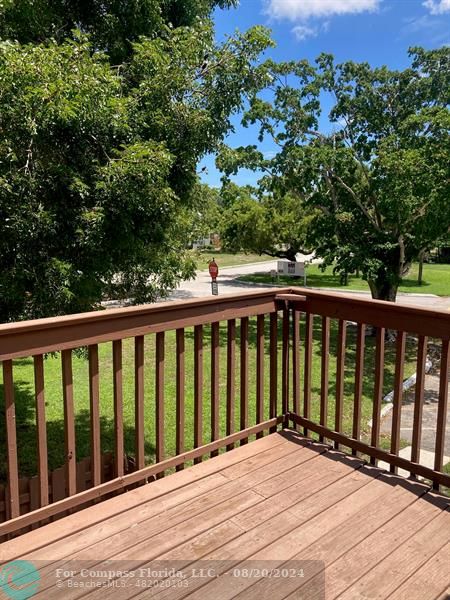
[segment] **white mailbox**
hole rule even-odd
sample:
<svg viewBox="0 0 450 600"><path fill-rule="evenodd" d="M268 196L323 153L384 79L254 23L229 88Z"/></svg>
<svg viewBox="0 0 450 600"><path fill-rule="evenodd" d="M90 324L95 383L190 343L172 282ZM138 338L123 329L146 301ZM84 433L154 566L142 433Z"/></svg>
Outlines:
<svg viewBox="0 0 450 600"><path fill-rule="evenodd" d="M290 276L295 277L303 277L304 281L304 285L306 286L306 271L304 262L296 262L284 260L277 261L277 266L278 274Z"/></svg>

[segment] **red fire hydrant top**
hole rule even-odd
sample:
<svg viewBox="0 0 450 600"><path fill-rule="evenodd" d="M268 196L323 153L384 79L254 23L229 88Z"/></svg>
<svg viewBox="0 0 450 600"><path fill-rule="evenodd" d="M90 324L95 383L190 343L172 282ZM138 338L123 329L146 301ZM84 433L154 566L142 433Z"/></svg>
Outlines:
<svg viewBox="0 0 450 600"><path fill-rule="evenodd" d="M219 271L218 266L214 259L212 259L209 263L209 273L212 279L216 279L218 275Z"/></svg>

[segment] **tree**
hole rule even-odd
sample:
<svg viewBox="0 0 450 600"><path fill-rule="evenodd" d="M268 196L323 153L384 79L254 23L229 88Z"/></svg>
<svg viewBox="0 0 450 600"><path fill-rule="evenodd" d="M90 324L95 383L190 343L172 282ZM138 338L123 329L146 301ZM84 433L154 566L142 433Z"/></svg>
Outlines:
<svg viewBox="0 0 450 600"><path fill-rule="evenodd" d="M312 216L295 195L289 194L282 198L265 193L258 197L256 191L249 186L241 187L231 182L226 182L220 194L228 200L222 216L221 235L223 246L233 252L246 251L295 261L297 253L310 253L305 247L306 232Z"/></svg>
<svg viewBox="0 0 450 600"><path fill-rule="evenodd" d="M193 200L192 221L190 225L190 237L188 241L191 243L201 239L206 238L212 233L218 233L221 219L222 211L219 190L204 183L198 183L193 187L192 194Z"/></svg>
<svg viewBox="0 0 450 600"><path fill-rule="evenodd" d="M172 28L165 26L160 34L134 42L130 56L120 67L111 66L108 54L98 51L88 36L75 32L65 41L28 44L6 41L0 44L0 96L1 118L0 151L0 321L68 313L95 308L104 297L130 298L136 303L154 300L194 273L194 263L185 249L194 206L193 189L197 183L196 164L205 153L212 152L230 128L230 115L241 108L244 95L261 84L252 64L269 43L268 33L260 27L229 39L221 46L215 45L211 22L196 22L191 26Z"/></svg>
<svg viewBox="0 0 450 600"><path fill-rule="evenodd" d="M168 25L173 28L194 25L198 18L207 19L215 7L226 8L236 4L235 0L148 0L1 0L0 5L0 38L5 39L12 39L24 44L54 40L60 43L73 36L73 31L78 29L90 36L94 47L106 52L112 64L120 64L133 53L133 44L142 36L152 37L161 34Z"/></svg>
<svg viewBox="0 0 450 600"><path fill-rule="evenodd" d="M305 61L276 64L270 61L264 65L272 82L264 97L255 93L243 123L260 123L260 141L268 135L279 150L274 158L266 161L255 145L234 150L224 149L218 163L228 175L243 166L262 170L261 189L276 191L281 199L293 194L300 198L303 205L316 212L308 230L307 241L324 260L325 266L333 264L335 271L343 273L359 270L368 283L374 298L395 301L398 285L413 261L450 230L450 119L449 104L450 74L450 48L444 47L430 52L417 48L410 50L411 66L403 71L393 71L385 67L373 68L366 63L347 62L337 66L332 56L323 53L313 66ZM331 100L332 106L328 116L333 129L326 130L321 123L322 104Z"/></svg>

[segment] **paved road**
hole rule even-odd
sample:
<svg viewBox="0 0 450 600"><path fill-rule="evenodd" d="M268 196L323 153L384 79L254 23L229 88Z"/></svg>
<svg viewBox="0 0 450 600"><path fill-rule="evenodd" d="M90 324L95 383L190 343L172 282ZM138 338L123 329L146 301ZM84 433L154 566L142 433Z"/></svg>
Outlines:
<svg viewBox="0 0 450 600"><path fill-rule="evenodd" d="M218 279L219 287L219 294L237 293L252 289L264 289L264 286L255 286L254 284L242 282L237 280L241 275L257 273L261 272L266 273L273 269L277 269L277 260L265 262L226 268L221 268L219 263L219 275ZM211 296L211 280L208 271L197 272L197 276L195 280L184 282L169 297L170 300ZM425 294L398 294L397 299L397 303L408 305L414 305L441 310L450 311L450 297L441 297ZM355 292L329 289L335 293L353 294L356 296L370 296L370 292Z"/></svg>
<svg viewBox="0 0 450 600"><path fill-rule="evenodd" d="M272 269L276 269L277 261L267 261L269 262L256 263L235 267L221 268L219 263L219 275L218 279L219 287L219 294L237 293L256 288L253 284L236 281L239 276L246 274L251 274L261 272L267 272ZM170 295L169 299L185 299L189 298L211 296L211 279L208 271L199 271L195 280L184 282L180 284L179 288ZM257 289L265 289L262 287L257 285Z"/></svg>

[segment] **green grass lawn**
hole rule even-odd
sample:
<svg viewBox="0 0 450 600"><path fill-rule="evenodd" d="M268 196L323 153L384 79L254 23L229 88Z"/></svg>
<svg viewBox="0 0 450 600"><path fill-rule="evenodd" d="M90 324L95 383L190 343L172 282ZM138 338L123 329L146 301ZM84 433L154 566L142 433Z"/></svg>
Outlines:
<svg viewBox="0 0 450 600"><path fill-rule="evenodd" d="M261 256L257 254L252 254L238 253L234 254L211 250L206 250L202 251L198 250L193 252L197 263L198 270L207 270L209 261L214 258L218 264L219 268L223 268L233 266L237 266L254 263L265 262L272 260L269 256Z"/></svg>
<svg viewBox="0 0 450 600"><path fill-rule="evenodd" d="M35 474L37 469L33 371L32 359L14 360L14 372L20 475L27 476ZM58 353L45 359L45 392L49 461L49 468L53 470L64 463L64 426L60 358ZM84 357L73 355L74 396L76 419L76 443L78 460L90 454L89 429L88 362ZM113 451L114 445L112 349L110 342L99 346L101 436L102 452ZM154 462L155 428L155 404L154 400L155 374L155 342L153 334L145 338L145 450L147 463ZM175 332L167 332L166 338L165 385L165 432L167 457L175 454L175 397L176 391ZM134 456L134 348L133 339L123 341L123 372L125 451ZM186 333L186 450L193 448L193 332L190 328ZM349 325L346 361L344 429L351 433L355 350L355 329ZM361 429L367 430L367 422L371 417L373 388L374 338L366 337L366 345ZM250 319L249 342L249 425L255 424L256 386L256 319ZM210 440L210 327L204 326L204 443ZM312 416L318 420L320 387L320 318L314 319L314 333L312 387ZM226 376L226 323L220 323L220 435L225 436ZM329 426L333 426L335 385L337 324L332 322L330 349ZM0 480L6 480L6 459L3 390L0 378ZM384 394L393 388L395 350L393 344L387 344ZM268 319L266 320L265 373L265 418L268 418L269 394L269 375ZM236 429L239 430L239 336L240 330L237 326L236 382ZM408 339L405 378L413 372L416 347L414 339ZM303 365L303 351L301 347L301 362ZM300 329L303 340L303 322Z"/></svg>
<svg viewBox="0 0 450 600"><path fill-rule="evenodd" d="M399 290L400 292L421 293L435 294L441 296L450 296L450 265L444 264L425 264L423 272L423 283L420 287L417 283L418 269L418 264L414 264L411 269L410 273L404 278ZM368 284L363 280L353 275L348 275L348 286L341 283L339 275L334 275L330 267L323 273L317 264L307 265L307 286L321 288L340 288L343 290L368 291ZM271 283L272 280L269 273L256 273L252 275L243 275L239 278L244 281L259 283ZM303 285L302 281L295 280L288 276L280 276L277 282L283 285Z"/></svg>

